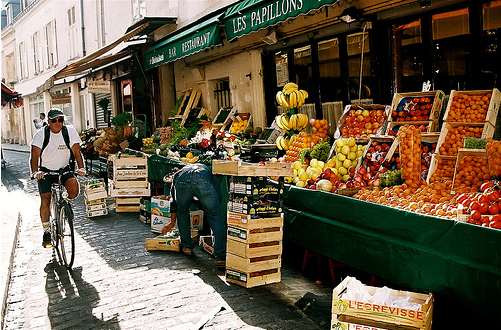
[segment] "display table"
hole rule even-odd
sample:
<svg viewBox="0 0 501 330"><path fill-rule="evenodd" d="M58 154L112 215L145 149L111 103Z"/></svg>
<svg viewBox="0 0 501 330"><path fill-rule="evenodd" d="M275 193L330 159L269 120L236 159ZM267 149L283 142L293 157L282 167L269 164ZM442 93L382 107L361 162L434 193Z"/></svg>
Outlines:
<svg viewBox="0 0 501 330"><path fill-rule="evenodd" d="M408 290L420 292L433 292L436 298L434 315L437 325L443 326L451 320L481 322L499 317L501 309L501 231L429 216L420 215L388 207L360 201L353 198L317 191L307 190L295 187L289 187L286 192L285 200L286 216L284 235L287 240L351 266L378 276L384 280Z"/></svg>

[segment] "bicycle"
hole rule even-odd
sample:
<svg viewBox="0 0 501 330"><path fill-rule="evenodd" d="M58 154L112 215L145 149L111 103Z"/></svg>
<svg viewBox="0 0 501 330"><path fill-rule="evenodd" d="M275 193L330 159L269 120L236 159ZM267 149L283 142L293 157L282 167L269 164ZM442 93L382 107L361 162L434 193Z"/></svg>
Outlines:
<svg viewBox="0 0 501 330"><path fill-rule="evenodd" d="M71 172L65 169L59 169L61 170L44 172L44 176L49 175L58 176L58 182L51 185L51 194L50 217L49 221L52 247L56 250L59 260L62 260L67 269L71 269L74 261L75 251L75 247L74 228L73 224L74 214L71 205L67 199L68 195L64 188L62 181L62 176Z"/></svg>

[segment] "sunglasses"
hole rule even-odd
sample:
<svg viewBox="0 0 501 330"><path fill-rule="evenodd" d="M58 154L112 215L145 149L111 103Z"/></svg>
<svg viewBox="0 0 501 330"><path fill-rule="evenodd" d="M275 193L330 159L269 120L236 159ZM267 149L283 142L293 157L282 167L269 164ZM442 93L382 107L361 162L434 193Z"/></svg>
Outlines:
<svg viewBox="0 0 501 330"><path fill-rule="evenodd" d="M57 122L62 123L64 122L64 118L54 118L56 119L51 119L50 121L51 123L55 123Z"/></svg>

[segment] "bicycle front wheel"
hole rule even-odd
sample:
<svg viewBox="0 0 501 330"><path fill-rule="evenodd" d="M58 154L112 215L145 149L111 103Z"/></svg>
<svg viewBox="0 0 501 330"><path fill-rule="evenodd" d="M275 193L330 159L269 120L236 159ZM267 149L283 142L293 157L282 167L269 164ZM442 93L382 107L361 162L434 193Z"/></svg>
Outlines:
<svg viewBox="0 0 501 330"><path fill-rule="evenodd" d="M59 236L58 234L59 242L59 249L64 263L67 268L71 268L73 264L74 260L75 250L74 229L73 224L73 213L71 209L71 206L67 204L61 207L59 215Z"/></svg>

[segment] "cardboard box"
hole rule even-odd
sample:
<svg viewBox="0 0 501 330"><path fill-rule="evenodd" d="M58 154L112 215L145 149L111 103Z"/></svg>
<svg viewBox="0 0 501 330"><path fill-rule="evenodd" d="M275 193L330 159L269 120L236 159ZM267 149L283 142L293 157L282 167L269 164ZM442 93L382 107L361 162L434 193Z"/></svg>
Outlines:
<svg viewBox="0 0 501 330"><path fill-rule="evenodd" d="M249 273L233 269L227 267L226 272L226 281L234 284L248 288L268 284L281 282L281 273L280 268L270 269L268 270Z"/></svg>
<svg viewBox="0 0 501 330"><path fill-rule="evenodd" d="M232 177L230 183L229 188L229 192L232 193L248 195L259 197L264 197L269 199L278 200L284 191L284 179L280 178L277 182L273 182L266 177Z"/></svg>
<svg viewBox="0 0 501 330"><path fill-rule="evenodd" d="M145 240L145 249L148 251L167 251L180 252L180 240L179 236L173 237L166 237L161 235L154 238L150 238Z"/></svg>
<svg viewBox="0 0 501 330"><path fill-rule="evenodd" d="M151 199L151 230L154 232L161 232L162 227L171 221L170 214L170 206L171 200L170 196L162 195L158 196L153 196Z"/></svg>
<svg viewBox="0 0 501 330"><path fill-rule="evenodd" d="M231 194L228 203L228 212L232 212L251 215L272 215L282 213L282 207L280 202L263 200L254 200L248 196L244 196L240 195Z"/></svg>
<svg viewBox="0 0 501 330"><path fill-rule="evenodd" d="M424 294L390 289L390 295L396 299L408 298L412 302L420 305L419 310L411 310L403 308L376 304L353 300L343 299L342 295L351 281L356 280L352 277L347 277L333 290L332 313L332 324L333 326L347 319L356 324L369 324L376 322L384 323L386 329L431 329L433 308L433 298L432 294ZM374 293L377 287L366 286L370 292Z"/></svg>
<svg viewBox="0 0 501 330"><path fill-rule="evenodd" d="M204 213L202 210L197 210L195 211L190 211L190 218L191 230L196 229L199 231L201 231L203 229L203 225Z"/></svg>

